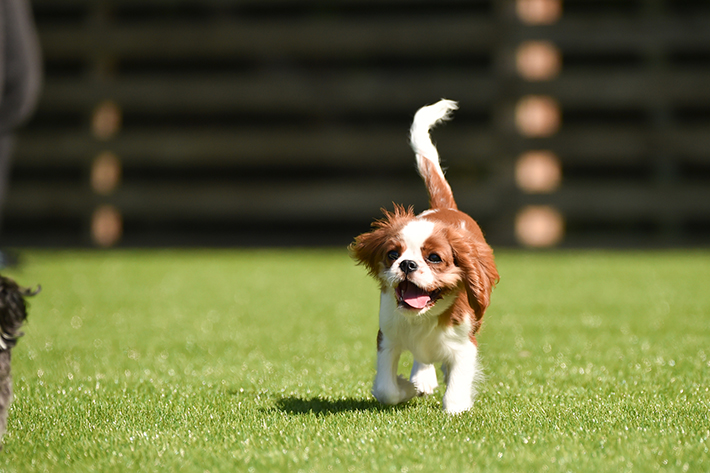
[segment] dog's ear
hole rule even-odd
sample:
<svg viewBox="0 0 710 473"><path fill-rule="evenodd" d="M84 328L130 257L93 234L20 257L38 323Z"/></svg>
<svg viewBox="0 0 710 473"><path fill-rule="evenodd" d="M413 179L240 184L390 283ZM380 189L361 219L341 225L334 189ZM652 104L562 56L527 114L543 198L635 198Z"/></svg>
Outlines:
<svg viewBox="0 0 710 473"><path fill-rule="evenodd" d="M362 234L355 238L354 242L348 247L351 257L359 263L364 265L372 276L377 277L382 268L381 266L384 261L384 253L390 244L397 231L403 227L406 222L414 218L414 214L412 206L406 209L403 206L395 204L393 213L383 209L382 210L384 217L372 223L373 230L367 233Z"/></svg>
<svg viewBox="0 0 710 473"><path fill-rule="evenodd" d="M387 228L379 228L367 233L362 234L355 238L354 242L348 247L350 256L360 264L364 265L372 276L376 277L380 270L380 262L382 258L382 253L384 246L389 239L390 233Z"/></svg>
<svg viewBox="0 0 710 473"><path fill-rule="evenodd" d="M473 239L468 235L457 234L450 237L455 263L463 272L464 283L469 304L474 312L475 322L478 327L485 312L490 303L491 292L499 279L499 275L495 263L492 250L484 240Z"/></svg>

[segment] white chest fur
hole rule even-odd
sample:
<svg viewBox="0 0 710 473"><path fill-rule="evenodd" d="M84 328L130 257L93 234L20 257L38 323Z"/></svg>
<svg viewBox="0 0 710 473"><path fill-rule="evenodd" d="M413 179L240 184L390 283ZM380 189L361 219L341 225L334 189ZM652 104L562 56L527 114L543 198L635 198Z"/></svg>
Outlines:
<svg viewBox="0 0 710 473"><path fill-rule="evenodd" d="M436 306L421 313L413 313L413 311L399 308L391 289L381 294L380 315L380 329L387 341L400 351L406 350L411 352L415 360L425 364L442 363L447 364L463 345L470 343L469 337L470 323L466 323L449 327L443 326L439 323L439 316L454 302L455 294L449 295L437 302Z"/></svg>
<svg viewBox="0 0 710 473"><path fill-rule="evenodd" d="M462 412L471 408L475 394L474 382L480 373L477 357L477 348L469 339L470 323L448 326L442 326L439 322L439 315L453 303L455 294L441 300L431 309L418 313L398 308L394 295L391 289L381 293L380 320L380 329L383 335L378 348L377 371L372 392L379 401L385 404L395 404L406 401L417 395L425 395L432 394L438 385L434 363L442 363L446 373L447 388L443 398L444 411L454 414ZM409 380L397 375L400 354L407 349L413 354L414 362L411 375Z"/></svg>

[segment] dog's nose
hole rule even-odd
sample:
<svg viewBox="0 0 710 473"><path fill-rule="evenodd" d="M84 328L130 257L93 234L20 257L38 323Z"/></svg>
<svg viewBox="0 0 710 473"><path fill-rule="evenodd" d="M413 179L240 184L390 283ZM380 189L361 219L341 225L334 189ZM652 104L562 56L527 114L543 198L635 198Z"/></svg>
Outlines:
<svg viewBox="0 0 710 473"><path fill-rule="evenodd" d="M406 274L412 273L416 271L418 267L417 263L411 260L403 260L400 264L399 266L402 271Z"/></svg>

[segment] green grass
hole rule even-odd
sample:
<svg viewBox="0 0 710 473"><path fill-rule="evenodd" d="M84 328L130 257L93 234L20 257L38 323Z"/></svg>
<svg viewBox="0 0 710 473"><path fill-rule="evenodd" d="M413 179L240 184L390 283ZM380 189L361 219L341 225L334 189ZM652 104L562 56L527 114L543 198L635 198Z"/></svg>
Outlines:
<svg viewBox="0 0 710 473"><path fill-rule="evenodd" d="M453 418L440 412L441 386L435 395L392 408L380 407L369 394L374 368L378 297L375 283L341 251L206 251L27 252L22 269L8 273L24 285L43 284L42 293L31 300L30 320L12 358L16 396L0 458L0 471L390 471L532 471L710 471L710 252L501 252L497 255L501 278L478 341L487 378L471 412ZM405 358L401 371L406 374L412 358Z"/></svg>

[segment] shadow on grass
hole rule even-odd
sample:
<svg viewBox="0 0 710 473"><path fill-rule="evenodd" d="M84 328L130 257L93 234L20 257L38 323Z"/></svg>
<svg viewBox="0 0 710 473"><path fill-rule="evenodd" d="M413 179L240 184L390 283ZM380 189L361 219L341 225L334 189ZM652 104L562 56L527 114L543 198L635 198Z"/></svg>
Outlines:
<svg viewBox="0 0 710 473"><path fill-rule="evenodd" d="M284 412L291 414L303 414L330 415L344 412L365 411L381 411L394 409L390 406L384 406L374 399L354 399L350 398L342 399L325 399L317 397L306 398L302 398L295 396L290 396L279 399L276 403L276 408Z"/></svg>

